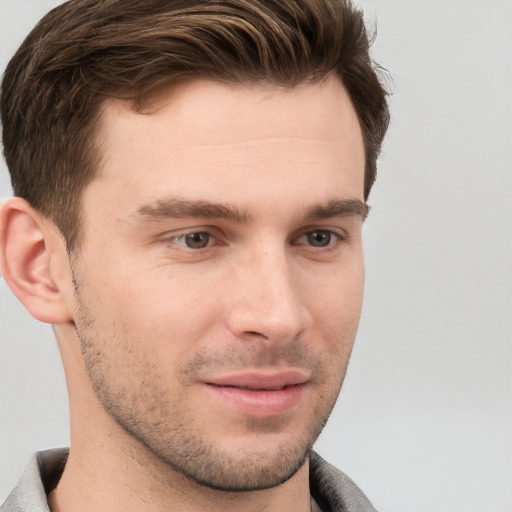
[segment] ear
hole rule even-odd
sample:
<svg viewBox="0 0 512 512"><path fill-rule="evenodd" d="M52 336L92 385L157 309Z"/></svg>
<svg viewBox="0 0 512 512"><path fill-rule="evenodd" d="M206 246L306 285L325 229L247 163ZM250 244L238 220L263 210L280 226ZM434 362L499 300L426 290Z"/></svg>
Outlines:
<svg viewBox="0 0 512 512"><path fill-rule="evenodd" d="M65 244L56 227L37 212L23 199L15 197L5 201L0 210L0 262L3 277L16 296L36 319L47 323L58 324L72 321L72 317L67 305L66 292L70 287L61 276L70 274Z"/></svg>

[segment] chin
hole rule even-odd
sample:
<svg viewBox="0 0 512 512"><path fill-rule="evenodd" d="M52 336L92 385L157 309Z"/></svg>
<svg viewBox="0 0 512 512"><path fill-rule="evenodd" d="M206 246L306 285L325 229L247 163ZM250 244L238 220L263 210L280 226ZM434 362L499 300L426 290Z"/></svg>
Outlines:
<svg viewBox="0 0 512 512"><path fill-rule="evenodd" d="M166 462L173 469L178 471L191 480L205 487L215 490L226 492L246 492L267 489L279 486L293 477L304 465L309 455L311 448L309 447L305 450L275 450L269 451L237 454L235 458L231 455L211 454L206 459L200 460L189 458L186 463L177 465L175 460Z"/></svg>

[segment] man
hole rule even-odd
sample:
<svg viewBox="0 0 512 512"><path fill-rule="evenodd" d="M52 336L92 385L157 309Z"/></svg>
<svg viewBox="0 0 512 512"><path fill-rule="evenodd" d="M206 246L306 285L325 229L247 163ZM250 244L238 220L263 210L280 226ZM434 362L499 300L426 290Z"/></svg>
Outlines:
<svg viewBox="0 0 512 512"><path fill-rule="evenodd" d="M106 511L157 510L369 511L374 509L354 483L311 451L339 393L357 329L364 278L361 231L376 170L376 161L388 121L385 95L368 54L368 43L361 12L342 0L204 0L170 1L72 0L51 11L30 34L6 68L1 99L4 151L16 196L4 203L0 216L2 274L15 294L35 318L53 325L64 365L70 399L71 449L37 453L1 510Z"/></svg>

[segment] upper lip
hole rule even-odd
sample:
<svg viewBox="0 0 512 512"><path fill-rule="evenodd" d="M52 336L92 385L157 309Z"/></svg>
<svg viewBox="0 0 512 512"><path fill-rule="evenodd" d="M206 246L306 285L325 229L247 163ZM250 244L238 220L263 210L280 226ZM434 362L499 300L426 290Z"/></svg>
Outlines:
<svg viewBox="0 0 512 512"><path fill-rule="evenodd" d="M205 379L204 382L211 385L235 387L258 390L278 390L288 386L304 384L309 380L308 374L303 371L295 369L287 369L285 370L269 372L257 371L246 371L238 373L234 373L217 377Z"/></svg>

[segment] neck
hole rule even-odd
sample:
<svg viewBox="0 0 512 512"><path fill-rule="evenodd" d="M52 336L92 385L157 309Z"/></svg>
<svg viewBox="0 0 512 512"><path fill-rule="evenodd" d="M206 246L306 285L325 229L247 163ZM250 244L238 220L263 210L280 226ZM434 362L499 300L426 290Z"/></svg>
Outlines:
<svg viewBox="0 0 512 512"><path fill-rule="evenodd" d="M308 461L289 481L270 489L246 492L227 492L207 488L178 473L140 447L134 449L133 443L125 443L123 449L117 449L95 435L96 441L90 439L87 444L73 443L63 475L58 485L48 498L51 512L91 512L99 510L111 512L172 512L176 511L199 512L259 511L272 512L310 512L309 480L309 468Z"/></svg>

